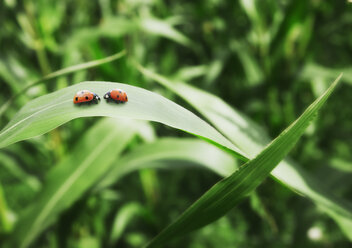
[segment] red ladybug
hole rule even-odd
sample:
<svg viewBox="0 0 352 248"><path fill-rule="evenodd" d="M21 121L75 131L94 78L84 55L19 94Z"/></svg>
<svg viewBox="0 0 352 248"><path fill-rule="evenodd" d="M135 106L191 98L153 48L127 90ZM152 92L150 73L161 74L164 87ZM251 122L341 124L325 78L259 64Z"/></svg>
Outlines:
<svg viewBox="0 0 352 248"><path fill-rule="evenodd" d="M104 99L105 99L109 102L111 100L116 102L117 103L124 103L128 101L128 98L126 92L120 89L115 89L111 90L104 95Z"/></svg>
<svg viewBox="0 0 352 248"><path fill-rule="evenodd" d="M97 104L100 100L100 98L98 95L87 90L80 90L82 91L78 91L74 96L73 100L74 104L80 104L78 105L85 103L93 103Z"/></svg>

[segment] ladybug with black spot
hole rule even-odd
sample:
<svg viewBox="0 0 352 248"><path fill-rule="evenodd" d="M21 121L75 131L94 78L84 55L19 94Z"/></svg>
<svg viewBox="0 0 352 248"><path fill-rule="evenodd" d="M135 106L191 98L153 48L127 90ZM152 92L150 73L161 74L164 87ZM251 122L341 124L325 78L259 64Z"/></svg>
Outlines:
<svg viewBox="0 0 352 248"><path fill-rule="evenodd" d="M89 103L87 104L93 103L98 104L99 100L100 102L100 97L96 94L87 90L83 90L79 91L74 95L73 102L75 104L81 105L82 104Z"/></svg>
<svg viewBox="0 0 352 248"><path fill-rule="evenodd" d="M115 102L118 103L124 103L128 101L127 93L124 91L120 89L115 89L111 90L104 95L104 99L105 99L109 102L110 100Z"/></svg>

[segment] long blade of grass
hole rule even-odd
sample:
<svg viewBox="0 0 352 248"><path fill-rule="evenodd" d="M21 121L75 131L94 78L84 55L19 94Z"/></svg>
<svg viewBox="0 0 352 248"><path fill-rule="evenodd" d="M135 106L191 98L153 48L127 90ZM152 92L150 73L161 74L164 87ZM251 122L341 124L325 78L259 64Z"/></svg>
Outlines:
<svg viewBox="0 0 352 248"><path fill-rule="evenodd" d="M66 75L83 70L96 67L116 60L121 58L122 57L126 54L126 50L124 50L120 52L104 58L76 65L71 66L48 74L41 78L29 83L28 85L21 90L18 94L14 95L5 103L1 106L0 111L0 118L5 111L6 111L13 101L17 97L27 91L28 89L48 80L53 79L57 77Z"/></svg>
<svg viewBox="0 0 352 248"><path fill-rule="evenodd" d="M190 39L189 39L177 30L171 25L163 20L161 20L154 18L142 18L139 24L142 30L151 34L161 36L167 38L183 45L187 47L194 45Z"/></svg>
<svg viewBox="0 0 352 248"><path fill-rule="evenodd" d="M251 158L258 154L269 141L268 136L265 131L248 118L231 107L221 99L209 93L193 87L182 82L173 82L164 77L153 72L137 64L137 68L146 76L153 79L167 88L171 90L183 98L211 122L220 131ZM334 219L348 238L352 241L352 234L350 231L352 228L352 208L351 203L338 197L317 178L307 172L302 168L291 160L285 159L272 171L271 175L283 185L309 198L316 203L316 205Z"/></svg>
<svg viewBox="0 0 352 248"><path fill-rule="evenodd" d="M154 17L147 16L143 16L134 18L127 18L119 16L117 17L111 17L107 18L98 26L93 26L81 29L69 39L64 47L78 47L89 44L90 42L95 41L103 37L111 37L116 39L128 35L135 34L142 31L155 36L164 37L184 46L189 47L194 46L194 43L187 37L175 28L174 25L166 20L159 19Z"/></svg>
<svg viewBox="0 0 352 248"><path fill-rule="evenodd" d="M62 89L50 94L42 96L27 103L0 133L0 148L7 146L18 141L26 139L43 134L64 123L75 118L90 116L97 116L122 117L136 119L156 121L198 136L234 153L238 158L245 159L241 151L207 123L189 111L169 100L159 95L144 89L124 84L107 82L85 82ZM83 89L88 89L102 96L107 92L115 88L119 88L123 89L127 92L129 101L124 104L117 104L107 103L104 99L98 104L82 106L75 106L73 103L73 97L76 92Z"/></svg>
<svg viewBox="0 0 352 248"><path fill-rule="evenodd" d="M134 218L142 216L145 214L146 210L140 203L135 202L131 202L126 204L120 208L118 212L116 214L113 221L112 228L109 240L110 245L113 246L114 242L115 244L121 236L128 225Z"/></svg>
<svg viewBox="0 0 352 248"><path fill-rule="evenodd" d="M28 247L35 238L56 219L59 213L70 206L98 181L98 179L108 171L111 165L118 155L132 139L137 131L138 125L125 120L104 119L89 130L82 138L70 155L64 160L53 168L48 174L46 178L46 182L43 186L43 190L38 195L34 204L24 211L17 224L14 233L11 235L13 247Z"/></svg>
<svg viewBox="0 0 352 248"><path fill-rule="evenodd" d="M327 80L331 80L336 77L337 74L341 71L345 72L344 73L343 81L351 85L352 85L352 67L348 67L340 68L338 69L325 67L321 65L312 62L306 64L302 72L302 78L303 78L307 80L312 80L318 78L326 79Z"/></svg>
<svg viewBox="0 0 352 248"><path fill-rule="evenodd" d="M185 169L196 166L203 167L212 171L221 176L228 176L237 168L236 161L234 157L218 148L201 140L192 138L161 138L151 143L143 144L133 149L125 155L120 157L117 164L111 168L106 175L98 184L94 189L99 191L114 184L129 173L142 169L153 168L173 170L178 169ZM129 203L122 207L118 212L113 223L110 240L111 244L115 243L122 235L124 230L136 216L143 217L145 209L136 203Z"/></svg>
<svg viewBox="0 0 352 248"><path fill-rule="evenodd" d="M231 175L238 167L235 158L229 154L216 147L198 139L184 138L160 138L151 143L143 144L135 148L125 155L120 157L117 165L111 168L107 174L96 186L95 190L100 191L116 183L121 178L132 172L143 169L163 169L170 170L187 169L193 167L198 167L207 169L223 177ZM259 196L252 192L251 197L253 204L253 209L275 229L276 227L274 222L268 213L264 211ZM119 213L117 222L124 226L128 224L123 213Z"/></svg>
<svg viewBox="0 0 352 248"><path fill-rule="evenodd" d="M159 247L170 240L200 228L218 219L229 211L261 183L294 146L319 110L333 91L342 75L340 75L324 94L311 104L299 118L294 122L275 139L257 156L242 166L234 173L216 184L191 206L174 222L157 235L146 247Z"/></svg>
<svg viewBox="0 0 352 248"><path fill-rule="evenodd" d="M182 139L178 138L161 138L152 143L145 144L141 145L119 159L119 164L113 167L97 186L98 189L107 187L117 182L123 176L134 171L146 168L168 168L166 169L180 168L179 163L175 167L169 163L162 163L162 161L182 161L188 164L197 165L208 169L222 176L228 176L237 168L235 159L229 154L212 145L200 140L187 138Z"/></svg>

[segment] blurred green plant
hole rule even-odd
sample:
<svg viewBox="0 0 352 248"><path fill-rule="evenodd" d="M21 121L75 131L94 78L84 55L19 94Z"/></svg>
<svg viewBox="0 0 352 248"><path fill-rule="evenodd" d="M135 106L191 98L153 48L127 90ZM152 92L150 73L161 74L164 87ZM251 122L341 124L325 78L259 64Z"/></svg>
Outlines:
<svg viewBox="0 0 352 248"><path fill-rule="evenodd" d="M166 239L166 247L225 247L229 246L274 247L349 247L351 239L351 156L352 111L347 107L351 94L351 38L347 31L352 23L350 14L351 4L347 2L249 0L237 1L211 0L186 2L104 0L83 2L32 0L21 1L5 0L0 5L0 20L2 27L0 34L0 126L4 127L0 141L3 146L0 151L0 247L24 246L47 247L141 247L158 234L222 177L229 177L245 158L255 158L274 137L295 120L305 107L325 92L339 73L343 71L342 84L302 136L302 142L271 173L273 180L265 180L250 197L220 219L198 231L175 240ZM142 101L130 102L123 106L108 105L103 102L91 108L74 108L71 97L79 87L90 86L102 95L110 87L133 88L125 83L137 86L127 93ZM88 116L130 117L156 120L207 138L208 143L163 125L123 120L100 120ZM83 157L99 156L99 162L82 164ZM112 83L76 84L85 81L124 82L117 85ZM203 121L191 112L198 113L215 128ZM114 140L103 143L109 133ZM171 119L177 108L179 119ZM229 153L226 146L237 150ZM63 185L71 185L67 192ZM152 98L140 98L141 94Z"/></svg>
<svg viewBox="0 0 352 248"><path fill-rule="evenodd" d="M276 166L287 154L291 150L310 123L311 120L316 116L317 112L325 102L337 84L342 75L340 75L326 92L307 108L307 110L292 124L286 129L253 159L243 165L237 170L229 176L217 183L200 198L190 207L173 223L161 232L149 243L147 247L159 247L163 245L173 238L183 235L206 225L218 219L236 205L262 182Z"/></svg>

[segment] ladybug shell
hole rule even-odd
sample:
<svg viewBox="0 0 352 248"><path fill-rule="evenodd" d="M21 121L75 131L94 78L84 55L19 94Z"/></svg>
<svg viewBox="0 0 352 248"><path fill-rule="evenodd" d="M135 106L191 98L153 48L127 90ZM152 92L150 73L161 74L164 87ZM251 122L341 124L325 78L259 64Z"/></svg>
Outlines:
<svg viewBox="0 0 352 248"><path fill-rule="evenodd" d="M87 90L80 90L82 91L78 91L74 96L73 100L74 104L80 103L84 103L93 102L97 103L100 99L98 95Z"/></svg>
<svg viewBox="0 0 352 248"><path fill-rule="evenodd" d="M108 100L110 99L115 101L116 102L120 103L127 102L128 100L128 98L126 92L120 89L114 89L108 92L104 95L104 98Z"/></svg>

